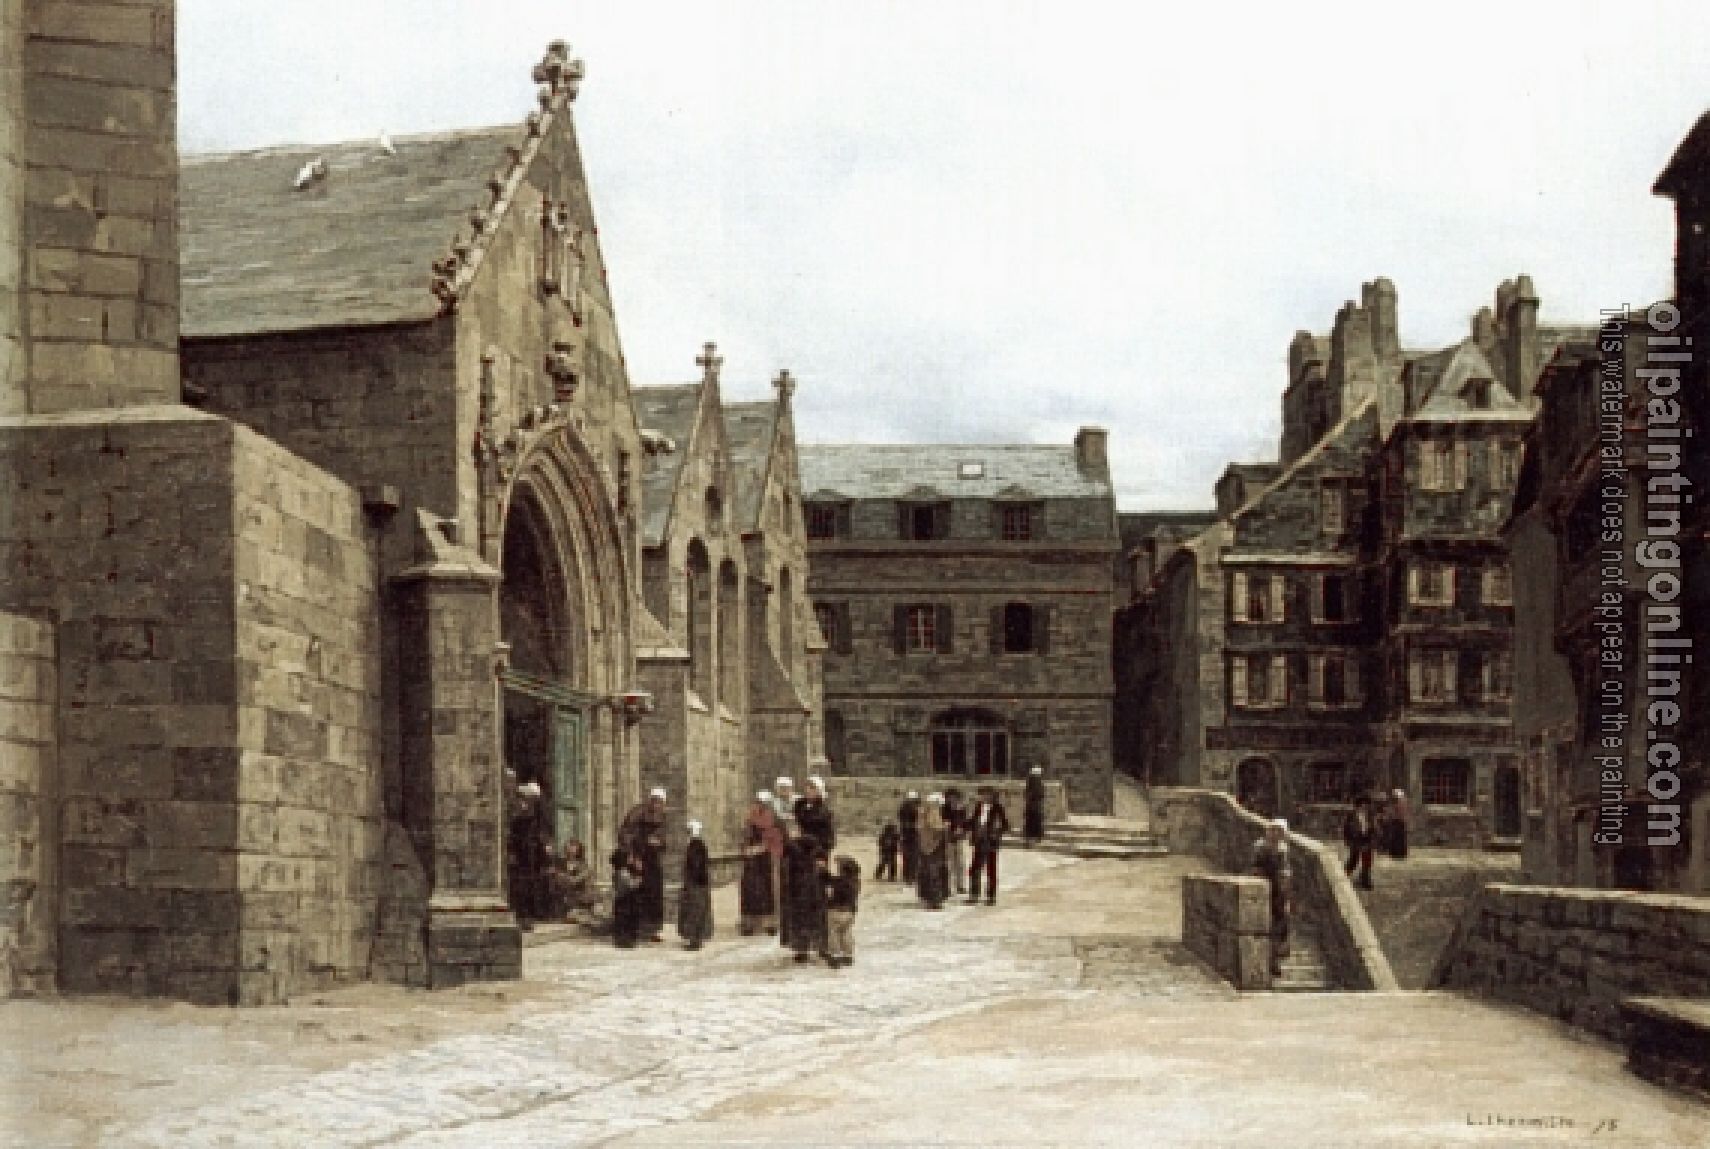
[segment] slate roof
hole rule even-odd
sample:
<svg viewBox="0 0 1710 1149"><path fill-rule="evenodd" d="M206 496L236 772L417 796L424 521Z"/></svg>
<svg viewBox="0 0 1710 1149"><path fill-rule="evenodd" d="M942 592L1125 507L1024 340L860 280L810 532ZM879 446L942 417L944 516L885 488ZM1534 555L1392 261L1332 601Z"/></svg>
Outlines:
<svg viewBox="0 0 1710 1149"><path fill-rule="evenodd" d="M734 505L740 530L756 529L760 522L764 484L771 455L778 404L770 401L725 404L723 414L735 497Z"/></svg>
<svg viewBox="0 0 1710 1149"><path fill-rule="evenodd" d="M638 387L631 389L638 425L643 429L657 431L674 441L676 449L672 453L657 456L643 469L643 541L645 546L657 546L662 542L682 465L687 455L701 401L702 384Z"/></svg>
<svg viewBox="0 0 1710 1149"><path fill-rule="evenodd" d="M430 289L432 263L446 256L471 207L488 203L486 180L502 164L504 147L522 143L521 127L507 126L393 139L396 155L386 155L375 140L185 156L180 171L180 239L183 336L192 338L293 331L334 326L358 326L431 319L440 309ZM318 157L327 163L328 176L300 192L292 186L300 167Z"/></svg>
<svg viewBox="0 0 1710 1149"><path fill-rule="evenodd" d="M1428 421L1505 420L1526 422L1533 418L1530 410L1520 404L1497 379L1497 373L1474 339L1468 338L1431 356L1418 359L1410 366L1421 384L1422 396L1408 421ZM1467 384L1475 379L1489 380L1488 408L1473 408L1466 394Z"/></svg>
<svg viewBox="0 0 1710 1149"><path fill-rule="evenodd" d="M811 444L800 447L803 497L857 499L962 498L1113 499L1112 487L1106 476L1089 476L1078 468L1074 445L925 445ZM959 466L964 463L983 463L983 474L977 478L959 478Z"/></svg>

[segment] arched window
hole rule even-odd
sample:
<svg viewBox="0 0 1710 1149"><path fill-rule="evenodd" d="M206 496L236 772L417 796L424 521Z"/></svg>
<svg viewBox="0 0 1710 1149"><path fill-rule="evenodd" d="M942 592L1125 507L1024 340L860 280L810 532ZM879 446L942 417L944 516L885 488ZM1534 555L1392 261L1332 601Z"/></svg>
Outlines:
<svg viewBox="0 0 1710 1149"><path fill-rule="evenodd" d="M1007 725L997 716L985 711L956 709L942 712L933 717L930 732L930 760L934 774L989 776L1006 776L1010 773L1011 741Z"/></svg>
<svg viewBox="0 0 1710 1149"><path fill-rule="evenodd" d="M712 700L713 672L712 628L713 612L713 591L710 559L704 546L698 539L691 541L688 550L686 572L686 615L691 687L709 706Z"/></svg>
<svg viewBox="0 0 1710 1149"><path fill-rule="evenodd" d="M779 619L779 659L785 675L794 680L796 659L795 644L795 615L796 607L793 588L793 575L788 567L780 569L777 585L777 607Z"/></svg>
<svg viewBox="0 0 1710 1149"><path fill-rule="evenodd" d="M745 662L740 641L739 577L735 564L727 559L720 565L717 595L718 661L718 702L734 713L741 705L740 681Z"/></svg>

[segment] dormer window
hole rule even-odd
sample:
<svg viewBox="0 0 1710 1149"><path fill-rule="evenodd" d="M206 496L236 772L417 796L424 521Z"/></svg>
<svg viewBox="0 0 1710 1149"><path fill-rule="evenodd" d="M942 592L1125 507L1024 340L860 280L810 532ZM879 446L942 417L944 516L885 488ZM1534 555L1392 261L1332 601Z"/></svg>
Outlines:
<svg viewBox="0 0 1710 1149"><path fill-rule="evenodd" d="M810 502L805 504L807 537L811 540L828 540L847 536L849 532L849 508L847 503L821 502Z"/></svg>
<svg viewBox="0 0 1710 1149"><path fill-rule="evenodd" d="M1491 381L1487 379L1476 378L1469 381L1463 390L1463 396L1469 409L1476 410L1489 410L1491 405Z"/></svg>
<svg viewBox="0 0 1710 1149"><path fill-rule="evenodd" d="M912 502L899 504L899 534L901 538L914 541L926 541L946 539L950 534L950 502Z"/></svg>
<svg viewBox="0 0 1710 1149"><path fill-rule="evenodd" d="M1000 530L1002 541L1030 541L1035 538L1037 528L1035 506L1029 503L1011 503L1000 506Z"/></svg>

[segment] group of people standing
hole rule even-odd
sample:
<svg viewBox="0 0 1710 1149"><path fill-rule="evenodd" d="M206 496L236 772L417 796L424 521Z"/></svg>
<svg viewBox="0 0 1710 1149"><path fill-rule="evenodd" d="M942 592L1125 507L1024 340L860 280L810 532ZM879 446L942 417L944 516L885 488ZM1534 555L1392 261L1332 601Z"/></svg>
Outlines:
<svg viewBox="0 0 1710 1149"><path fill-rule="evenodd" d="M747 937L762 931L777 935L799 964L811 961L816 954L836 969L853 963L853 925L859 902L860 866L851 858L833 855L837 840L835 817L827 801L824 780L816 776L808 779L804 794L795 797L792 779L781 777L775 781L775 792L759 791L745 821L741 848L744 861L739 889L740 933Z"/></svg>
<svg viewBox="0 0 1710 1149"><path fill-rule="evenodd" d="M1363 888L1369 890L1373 888L1371 877L1374 849L1381 848L1393 858L1399 860L1407 858L1409 809L1405 792L1397 788L1375 811L1370 796L1363 793L1356 795L1343 820L1342 833L1348 853L1344 871Z"/></svg>
<svg viewBox="0 0 1710 1149"><path fill-rule="evenodd" d="M980 787L970 807L956 787L929 794L923 803L917 791L909 791L897 811L896 819L881 829L878 846L879 860L876 878L893 881L900 880L915 885L920 901L930 910L939 910L952 894L966 897L968 903L996 904L998 888L998 860L1004 837L1012 828L995 786ZM1033 767L1024 791L1023 839L1029 848L1043 838L1045 791L1041 768Z"/></svg>

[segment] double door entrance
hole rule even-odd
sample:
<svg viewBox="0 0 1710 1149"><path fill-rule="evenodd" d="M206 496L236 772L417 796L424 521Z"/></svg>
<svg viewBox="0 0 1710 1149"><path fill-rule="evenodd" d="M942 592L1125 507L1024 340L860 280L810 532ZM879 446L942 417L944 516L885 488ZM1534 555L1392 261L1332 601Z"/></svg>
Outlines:
<svg viewBox="0 0 1710 1149"><path fill-rule="evenodd" d="M539 816L542 822L537 831L543 831L560 853L571 840L589 847L592 829L587 770L587 723L593 697L558 684L512 670L504 674L504 760L520 783L532 782L540 786Z"/></svg>

